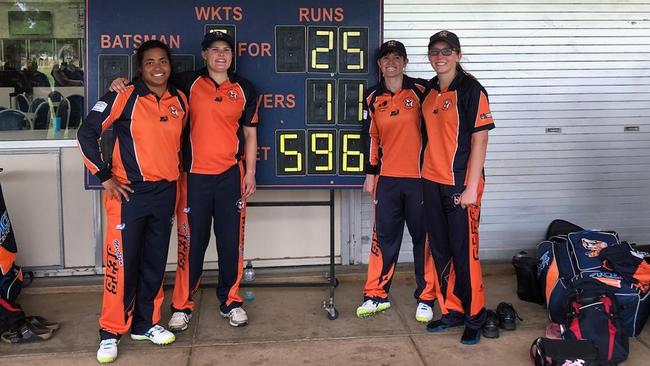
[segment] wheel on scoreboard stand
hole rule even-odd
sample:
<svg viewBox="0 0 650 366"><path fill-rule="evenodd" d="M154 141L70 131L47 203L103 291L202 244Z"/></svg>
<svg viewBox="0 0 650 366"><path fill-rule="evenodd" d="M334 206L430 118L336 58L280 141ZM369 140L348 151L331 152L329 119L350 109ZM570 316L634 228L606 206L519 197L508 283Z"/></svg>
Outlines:
<svg viewBox="0 0 650 366"><path fill-rule="evenodd" d="M338 312L336 308L334 307L329 307L331 308L326 308L325 310L327 314L327 318L330 320L334 320L338 318Z"/></svg>

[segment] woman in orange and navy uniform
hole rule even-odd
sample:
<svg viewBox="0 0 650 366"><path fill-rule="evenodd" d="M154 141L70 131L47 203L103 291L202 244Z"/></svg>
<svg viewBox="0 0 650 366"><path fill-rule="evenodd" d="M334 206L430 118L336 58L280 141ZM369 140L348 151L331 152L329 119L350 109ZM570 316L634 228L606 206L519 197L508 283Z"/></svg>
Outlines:
<svg viewBox="0 0 650 366"><path fill-rule="evenodd" d="M248 324L248 317L242 306L243 300L239 294L239 286L243 271L244 231L246 201L255 191L255 172L257 153L256 129L258 122L258 101L252 83L233 72L235 46L233 38L222 32L213 32L205 35L202 45L202 55L208 66L195 72L183 73L177 84L189 93L190 112L189 132L184 141L183 154L184 178L177 211L179 244L178 251L179 262L177 269L172 306L173 313L168 326L174 330L183 330L187 328L194 306L192 298L199 287L205 254L210 237L210 229L213 224L218 256L219 275L216 293L220 303L220 313L234 328Z"/></svg>
<svg viewBox="0 0 650 366"><path fill-rule="evenodd" d="M375 205L375 221L371 251L369 257L368 277L364 290L364 302L356 311L357 316L366 317L390 308L388 295L400 249L405 221L412 238L416 283L415 297L418 302L416 317L417 321L428 322L433 318L432 306L436 297L435 273L425 231L421 174L422 152L424 146L420 105L426 91L426 80L410 78L403 73L408 61L405 47L401 42L390 40L381 45L377 59L382 75L382 82L368 90L364 102L364 155L368 157L364 190L373 196Z"/></svg>
<svg viewBox="0 0 650 366"><path fill-rule="evenodd" d="M189 96L190 119L184 137L182 154L183 166L177 210L178 226L178 263L172 302L172 316L169 322L170 329L174 331L187 330L194 307L193 296L199 288L205 254L210 238L210 231L212 224L216 239L219 271L217 290L221 316L228 319L231 326L245 326L248 322L248 317L242 306L243 300L239 294L239 284L243 271L244 227L246 208L246 199L255 192L255 173L257 150L256 128L258 123L258 101L252 83L233 72L235 46L233 37L218 31L205 34L202 44L202 54L207 66L197 71L188 71L178 75L171 81ZM112 82L111 90L123 91L127 80L119 78Z"/></svg>
<svg viewBox="0 0 650 366"><path fill-rule="evenodd" d="M474 77L464 71L460 64L462 53L459 39L453 32L441 31L430 37L428 48L429 61L438 75L429 82L430 91L421 106L428 137L422 172L427 229L440 287L438 298L443 317L427 323L427 331L437 332L449 327L464 325L461 344L477 344L480 339L480 330L486 320L485 300L479 256L479 223L481 199L484 187L483 165L485 160L489 129L494 128L486 91Z"/></svg>
<svg viewBox="0 0 650 366"><path fill-rule="evenodd" d="M101 343L96 357L100 364L115 361L120 336L130 330L134 340L149 340L156 344L169 344L175 340L174 335L157 324L161 318L162 287L174 214L180 162L181 136L187 120L188 103L185 94L167 83L172 70L169 48L159 41L147 41L138 48L137 57L141 78L123 93L109 92L96 103L78 131L78 141L85 165L101 182L105 189L104 200L107 218L104 252L104 291L101 315L99 320ZM110 161L100 152L99 139L103 131L112 126L114 145Z"/></svg>

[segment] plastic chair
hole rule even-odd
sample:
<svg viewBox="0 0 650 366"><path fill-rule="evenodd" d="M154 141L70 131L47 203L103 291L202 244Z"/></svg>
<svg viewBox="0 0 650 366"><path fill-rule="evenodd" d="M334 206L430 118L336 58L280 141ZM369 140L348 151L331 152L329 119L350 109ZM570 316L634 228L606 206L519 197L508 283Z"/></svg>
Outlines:
<svg viewBox="0 0 650 366"><path fill-rule="evenodd" d="M40 97L33 99L31 105L30 103L29 112L34 113L40 104L47 102L46 101L46 99L41 97Z"/></svg>
<svg viewBox="0 0 650 366"><path fill-rule="evenodd" d="M54 90L48 94L48 99L49 99L53 102L58 103L56 102L61 102L64 98L63 94L56 90Z"/></svg>
<svg viewBox="0 0 650 366"><path fill-rule="evenodd" d="M82 95L78 95L74 94L76 95L71 95L67 98L70 104L70 112L67 127L69 129L78 128L82 121L84 113L83 108L84 102L84 98Z"/></svg>
<svg viewBox="0 0 650 366"><path fill-rule="evenodd" d="M30 104L28 98L23 94L17 94L15 98L16 105L16 109L21 111L22 112L29 112Z"/></svg>
<svg viewBox="0 0 650 366"><path fill-rule="evenodd" d="M61 122L60 127L60 129L66 129L67 127L70 115L70 103L68 99L64 97L60 102L55 114L56 117L60 117Z"/></svg>
<svg viewBox="0 0 650 366"><path fill-rule="evenodd" d="M30 124L29 119L25 113L18 110L10 109L6 109L1 111L0 112L0 131L19 130L26 130L30 129Z"/></svg>
<svg viewBox="0 0 650 366"><path fill-rule="evenodd" d="M34 122L33 127L35 130L40 129L48 129L50 124L51 114L50 107L48 103L41 103L36 109L34 113Z"/></svg>

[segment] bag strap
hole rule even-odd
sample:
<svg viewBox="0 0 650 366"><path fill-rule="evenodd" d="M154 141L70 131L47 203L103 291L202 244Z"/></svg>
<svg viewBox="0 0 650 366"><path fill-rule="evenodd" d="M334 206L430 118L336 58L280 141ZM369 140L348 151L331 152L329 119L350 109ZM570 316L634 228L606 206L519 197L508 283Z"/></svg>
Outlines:
<svg viewBox="0 0 650 366"><path fill-rule="evenodd" d="M542 348L541 343L542 337L539 337L535 339L531 345L529 353L531 361L533 362L535 366L545 366L545 362L544 357L542 353Z"/></svg>

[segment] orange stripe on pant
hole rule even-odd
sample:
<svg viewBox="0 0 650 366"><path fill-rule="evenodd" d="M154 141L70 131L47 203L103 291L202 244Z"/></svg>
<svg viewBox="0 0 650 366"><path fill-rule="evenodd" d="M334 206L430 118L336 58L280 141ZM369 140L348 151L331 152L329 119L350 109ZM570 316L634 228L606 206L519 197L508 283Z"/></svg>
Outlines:
<svg viewBox="0 0 650 366"><path fill-rule="evenodd" d="M187 209L187 173L182 173L178 182L178 191L176 203L177 233L177 267L172 299L172 307L179 310L183 309L187 309L191 311L194 309L194 303L192 297L199 287L200 283L200 279L192 289L190 290L189 269L190 230Z"/></svg>
<svg viewBox="0 0 650 366"><path fill-rule="evenodd" d="M428 234L425 241L424 256L424 278L426 282L426 286L420 295L420 300L433 301L437 296L438 290L437 292L438 285L436 273L435 268L435 264L432 257L430 247L429 245Z"/></svg>
<svg viewBox="0 0 650 366"><path fill-rule="evenodd" d="M394 272L394 265L391 265L387 273L383 277L382 274L383 264L384 262L382 254L377 241L375 230L373 228L373 234L372 238L371 251L369 255L369 259L367 279L364 289L364 298L387 299L389 294L384 289L387 283L392 279Z"/></svg>
<svg viewBox="0 0 650 366"><path fill-rule="evenodd" d="M461 300L454 294L454 286L456 282L456 277L453 265L453 263L449 262L450 270L449 268L448 277L440 280L445 282L445 286L442 286L437 282L436 294L441 312L441 314L446 315L451 311L453 312L464 313ZM444 296L441 291L442 288L446 288L446 292ZM434 271L435 269L435 263L434 265Z"/></svg>
<svg viewBox="0 0 650 366"><path fill-rule="evenodd" d="M245 226L246 210L246 200L241 198L242 206L240 210L239 227L239 240L238 244L239 250L239 257L237 266L238 270L236 280L228 293L228 298L226 302L226 306L230 306L234 303L240 303L244 301L239 294L239 287L243 273L244 245ZM241 196L243 197L244 189L244 180L245 172L243 163L239 162Z"/></svg>
<svg viewBox="0 0 650 366"><path fill-rule="evenodd" d="M468 208L469 234L470 246L468 256L471 284L471 296L470 317L474 317L485 308L485 296L482 278L482 272L479 257L479 234L480 208L482 196L484 188L484 182L482 178L479 183L478 190L477 206Z"/></svg>
<svg viewBox="0 0 650 366"><path fill-rule="evenodd" d="M121 211L122 203L117 199L111 199L104 191L103 195L107 218L103 256L104 268L104 290L101 314L99 320L100 328L116 335L125 334L131 326L132 316L126 316L127 312L124 306L124 275L123 246L122 233L119 229L122 222Z"/></svg>

